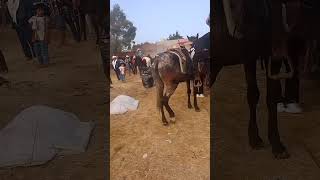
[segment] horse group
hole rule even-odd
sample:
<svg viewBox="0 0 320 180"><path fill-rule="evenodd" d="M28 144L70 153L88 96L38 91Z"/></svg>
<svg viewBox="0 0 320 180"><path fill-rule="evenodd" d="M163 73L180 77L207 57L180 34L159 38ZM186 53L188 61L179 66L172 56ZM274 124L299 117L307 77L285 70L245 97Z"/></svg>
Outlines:
<svg viewBox="0 0 320 180"><path fill-rule="evenodd" d="M197 79L203 70L199 67L204 63L206 68L210 63L210 69L206 72L207 78L202 77L202 82L206 82L209 87L213 86L217 76L224 66L243 64L247 86L247 99L250 110L249 113L249 124L248 129L249 145L254 149L261 149L265 147L263 140L259 135L259 131L257 125L256 110L260 95L257 84L256 71L257 60L261 59L266 68L267 90L268 124L268 138L272 148L272 153L276 159L285 159L291 157L282 141L279 134L277 112L277 104L281 90L280 79L291 78L298 75L298 65L303 63L305 58L308 54L308 50L311 41L319 39L320 24L315 23L320 16L319 10L320 6L316 3L297 0L275 1L277 0L239 0L231 5L240 9L240 23L236 24L241 26L232 26L228 21L230 18L230 4L232 0L214 0L213 2L212 35L209 40L211 52L201 46L203 37L199 39L195 38L193 51L189 51L183 47L180 48L183 53L192 63L194 71L190 74L186 73L182 73L176 55L168 51L160 54L156 57L153 66L153 75L156 82L157 90L157 107L160 112L161 119L164 125L169 124L164 115L164 106L168 112L171 119L176 116L168 103L171 96L174 92L180 82L187 82L188 106L191 109L190 96L190 81ZM280 73L280 69L274 66L284 59L287 59L290 65L290 70L284 73ZM283 30L283 25L289 25L288 31ZM196 110L200 110L198 109L195 95L194 105ZM286 11L283 11L283 4L286 4ZM237 27L235 28L230 31L230 27ZM206 36L210 36L209 32Z"/></svg>

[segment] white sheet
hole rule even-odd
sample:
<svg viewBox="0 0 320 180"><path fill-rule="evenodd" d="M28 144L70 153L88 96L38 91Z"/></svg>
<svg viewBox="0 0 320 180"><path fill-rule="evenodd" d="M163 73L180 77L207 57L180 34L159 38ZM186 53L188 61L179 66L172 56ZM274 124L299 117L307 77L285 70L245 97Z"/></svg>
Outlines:
<svg viewBox="0 0 320 180"><path fill-rule="evenodd" d="M73 114L45 106L33 106L24 110L20 113L4 128L0 132L0 167L25 166L39 165L47 162L56 156L56 155L85 152L93 127L94 127L92 122L80 122L78 118Z"/></svg>

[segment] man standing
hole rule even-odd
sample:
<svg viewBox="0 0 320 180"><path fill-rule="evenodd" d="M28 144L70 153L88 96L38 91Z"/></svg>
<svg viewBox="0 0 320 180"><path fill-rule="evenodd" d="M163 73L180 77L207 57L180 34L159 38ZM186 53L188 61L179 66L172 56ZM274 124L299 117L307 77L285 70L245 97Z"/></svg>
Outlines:
<svg viewBox="0 0 320 180"><path fill-rule="evenodd" d="M28 22L28 21L32 16L32 11L33 1L31 0L8 0L7 7L8 5L8 10L13 22L14 27L18 35L24 54L27 60L31 60L33 57L34 53L31 45L32 35L32 31L31 27Z"/></svg>
<svg viewBox="0 0 320 180"><path fill-rule="evenodd" d="M117 64L118 60L117 56L112 56L112 65L118 80L120 80L120 79L117 68Z"/></svg>

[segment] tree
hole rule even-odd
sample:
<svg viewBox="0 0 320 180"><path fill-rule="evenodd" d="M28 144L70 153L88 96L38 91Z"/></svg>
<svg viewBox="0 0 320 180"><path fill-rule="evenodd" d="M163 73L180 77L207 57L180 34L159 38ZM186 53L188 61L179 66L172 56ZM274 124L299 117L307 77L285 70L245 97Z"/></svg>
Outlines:
<svg viewBox="0 0 320 180"><path fill-rule="evenodd" d="M170 37L166 40L173 40L182 39L183 38L178 32L177 30L176 33L175 33L171 35L168 36Z"/></svg>
<svg viewBox="0 0 320 180"><path fill-rule="evenodd" d="M132 22L126 19L126 15L125 14L118 4L115 4L112 9L110 13L110 35L111 33L110 42L110 50L112 54L116 52L120 52L124 49L131 49L131 43L134 39L136 35L136 31L137 29L133 24Z"/></svg>

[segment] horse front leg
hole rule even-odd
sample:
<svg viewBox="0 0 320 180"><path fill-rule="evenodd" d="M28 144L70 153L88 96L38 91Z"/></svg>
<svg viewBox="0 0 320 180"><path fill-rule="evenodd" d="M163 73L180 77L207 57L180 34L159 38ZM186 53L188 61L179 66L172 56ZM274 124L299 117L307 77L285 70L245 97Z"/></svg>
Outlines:
<svg viewBox="0 0 320 180"><path fill-rule="evenodd" d="M268 138L270 143L272 147L272 152L276 159L286 159L290 157L290 154L288 153L286 148L281 141L280 138L278 127L277 110L277 103L279 99L280 101L281 95L281 87L280 80L274 80L269 78L266 70L267 84L267 97L268 117ZM273 73L277 73L278 69L274 68L273 67L272 72ZM265 65L266 67L269 60L265 61Z"/></svg>
<svg viewBox="0 0 320 180"><path fill-rule="evenodd" d="M188 100L188 108L191 109L192 107L190 98L191 92L190 84L190 80L187 80L186 82L187 86L187 90Z"/></svg>
<svg viewBox="0 0 320 180"><path fill-rule="evenodd" d="M248 129L249 144L252 148L257 150L263 148L264 144L262 140L259 135L259 132L257 124L256 115L256 110L259 99L260 94L259 91L257 84L256 75L256 61L253 61L253 62L245 64L244 66L247 85L247 99L250 111L250 117Z"/></svg>
<svg viewBox="0 0 320 180"><path fill-rule="evenodd" d="M164 84L161 79L157 79L156 83L156 87L157 95L156 93L157 99L157 108L159 111L160 118L164 126L167 126L168 125L168 121L167 121L165 116L163 107L164 105L164 93L163 95L164 91Z"/></svg>

